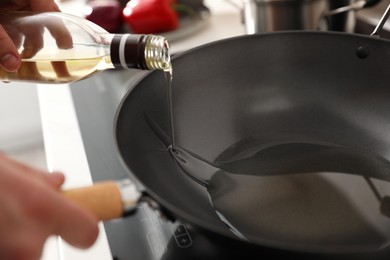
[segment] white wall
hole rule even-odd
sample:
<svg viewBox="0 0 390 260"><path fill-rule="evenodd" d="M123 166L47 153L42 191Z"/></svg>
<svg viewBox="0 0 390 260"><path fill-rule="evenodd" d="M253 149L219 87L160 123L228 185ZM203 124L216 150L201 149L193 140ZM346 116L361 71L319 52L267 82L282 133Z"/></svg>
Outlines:
<svg viewBox="0 0 390 260"><path fill-rule="evenodd" d="M30 148L42 144L42 133L38 100L36 85L24 83L5 83L0 81L0 150L7 151L13 151Z"/></svg>

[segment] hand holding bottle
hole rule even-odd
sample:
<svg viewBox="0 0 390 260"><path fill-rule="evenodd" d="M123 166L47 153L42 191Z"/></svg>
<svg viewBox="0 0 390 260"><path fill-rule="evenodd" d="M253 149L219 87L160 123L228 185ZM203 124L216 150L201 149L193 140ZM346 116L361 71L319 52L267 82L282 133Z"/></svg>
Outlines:
<svg viewBox="0 0 390 260"><path fill-rule="evenodd" d="M111 34L102 28L87 20L73 15L59 12L41 12L37 13L27 12L0 12L0 23L18 48L22 63L16 71L10 72L0 67L0 80L7 81L26 81L44 84L62 84L75 82L89 77L102 70L118 68L155 70L153 69L171 71L169 45L164 37L154 35L132 34Z"/></svg>
<svg viewBox="0 0 390 260"><path fill-rule="evenodd" d="M73 46L73 41L72 36L66 27L61 18L53 15L44 15L49 13L41 12L45 19L38 19L30 12L12 11L14 12L0 12L0 23L5 31L12 41L19 53L19 57L22 61L21 64L16 71L11 71L13 76L21 79L34 78L38 81L45 81L45 75L41 73L38 61L44 58L40 53L45 51L48 47L45 38L53 42L59 50L71 49ZM45 65L49 66L53 72L54 77L60 77L68 78L70 74L64 61L54 61ZM0 67L0 75L7 73L5 69L2 71ZM30 60L30 62L23 62L23 61ZM33 58L37 55L37 60ZM54 12L58 14L60 12Z"/></svg>
<svg viewBox="0 0 390 260"><path fill-rule="evenodd" d="M5 70L10 72L15 71L20 67L21 63L20 56L14 43L0 23L0 66ZM0 2L0 10L3 11L59 11L58 7L53 0L6 0Z"/></svg>

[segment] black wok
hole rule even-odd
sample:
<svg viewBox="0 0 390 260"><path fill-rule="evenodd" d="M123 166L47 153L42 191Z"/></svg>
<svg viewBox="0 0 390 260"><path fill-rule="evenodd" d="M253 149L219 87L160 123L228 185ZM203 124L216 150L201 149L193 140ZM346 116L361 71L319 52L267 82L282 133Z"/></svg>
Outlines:
<svg viewBox="0 0 390 260"><path fill-rule="evenodd" d="M367 179L390 181L390 175L387 164L390 158L390 91L388 77L390 70L390 41L366 36L324 32L282 32L261 35L245 36L224 40L197 48L176 56L173 60L173 110L175 145L210 162L225 161L227 154L233 154L238 144L250 145L254 143L266 146L270 143L298 143L291 152L295 154L317 152L303 144L311 144L346 149L317 158L305 157L298 163L308 161L309 167L293 165L296 171L306 172L308 176L314 171L341 172ZM204 185L187 174L184 166L174 160L168 150L171 134L167 97L167 82L161 72L152 72L140 80L124 99L119 109L116 120L116 135L119 152L128 168L145 187L148 194L174 216L203 229L233 239L238 238L217 214ZM274 237L265 233L247 243L276 248L314 253L349 254L359 253L368 254L375 252L386 254L390 231L390 219L387 215L385 202L390 191L385 183L382 190L371 192L373 197L377 194L375 207L383 209L377 228L372 226L348 199L343 200L346 194L336 195L345 186L351 185L349 179L338 186L327 183L328 187L319 186L314 188L324 189L326 196L316 201L313 209L325 214L325 221L341 221L329 227L333 233L325 235L325 241L318 240L318 234L311 236L314 223L307 223L308 229L301 232L306 236L284 239L283 225L278 229L274 227L266 232L278 232ZM304 186L296 185L296 189L289 187L288 196L300 206L298 201L308 196L318 196L318 191L301 192ZM259 194L269 197L269 204L260 197L265 216L279 218L275 215L267 215L268 205L278 205L278 195L286 190L271 190L269 194ZM239 189L231 198L232 204L236 199L241 204ZM274 160L289 163L282 154ZM340 239L341 247L335 246L340 236L348 236L346 240ZM291 222L297 221L298 217L291 215ZM372 183L367 181L365 187L372 188ZM277 209L285 214L291 210ZM344 246L344 241L350 241L351 245ZM290 216L283 216L281 220L286 221ZM280 168L288 174L290 169ZM283 175L283 171L271 174Z"/></svg>

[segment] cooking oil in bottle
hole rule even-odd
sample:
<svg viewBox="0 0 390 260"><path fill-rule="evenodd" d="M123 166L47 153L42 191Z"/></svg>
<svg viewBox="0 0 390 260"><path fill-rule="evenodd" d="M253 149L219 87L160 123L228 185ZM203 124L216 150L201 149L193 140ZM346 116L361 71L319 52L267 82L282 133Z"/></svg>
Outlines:
<svg viewBox="0 0 390 260"><path fill-rule="evenodd" d="M91 59L71 60L73 59L55 61L51 60L40 60L36 61L32 60L22 61L21 67L15 72L7 72L0 68L0 79L11 81L26 81L38 83L66 83L78 81L94 74L98 71L103 69L101 67L102 59L111 59L107 56L102 58L99 57Z"/></svg>

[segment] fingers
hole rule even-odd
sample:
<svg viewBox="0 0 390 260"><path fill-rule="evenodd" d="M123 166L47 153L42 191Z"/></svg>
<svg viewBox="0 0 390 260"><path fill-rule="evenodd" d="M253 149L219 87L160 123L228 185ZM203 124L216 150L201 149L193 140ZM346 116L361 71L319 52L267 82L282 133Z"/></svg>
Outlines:
<svg viewBox="0 0 390 260"><path fill-rule="evenodd" d="M50 173L38 170L31 167L25 164L19 162L10 158L3 154L0 154L0 163L3 167L7 165L9 165L9 167L13 167L15 169L19 172L32 175L34 179L40 179L48 184L56 190L58 190L64 182L65 181L65 177L63 173L57 172Z"/></svg>
<svg viewBox="0 0 390 260"><path fill-rule="evenodd" d="M11 1L0 1L0 9L4 11L27 11L46 12L50 12L48 11L56 12L60 11L59 7L58 6L55 2L54 0L20 0L18 1L15 0Z"/></svg>
<svg viewBox="0 0 390 260"><path fill-rule="evenodd" d="M92 245L95 241L99 232L98 227L98 221L94 215L68 199L64 198L57 189L64 181L64 175L60 173L56 173L48 174L34 169L9 158L4 155L0 154L0 185L8 185L5 187L13 187L9 192L0 196L0 200L7 196L15 202L7 208L11 208L14 204L18 209L16 215L22 219L18 222L26 226L19 232L26 232L29 230L33 230L30 235L47 237L51 235L58 235L72 245L82 248L86 248ZM6 172L10 174L8 178L4 178ZM16 219L15 216L10 219Z"/></svg>
<svg viewBox="0 0 390 260"><path fill-rule="evenodd" d="M46 180L53 188L58 190L61 187L65 180L65 176L62 173L54 172L50 174L44 174L44 176L46 179Z"/></svg>
<svg viewBox="0 0 390 260"><path fill-rule="evenodd" d="M9 72L14 72L20 67L21 63L19 55L15 46L11 39L9 37L7 33L1 25L0 26L0 67Z"/></svg>
<svg viewBox="0 0 390 260"><path fill-rule="evenodd" d="M44 40L43 36L44 32L44 27L40 24L36 22L32 22L30 23L24 23L23 26L23 33L25 38L24 41L24 45L23 43L24 48L21 54L22 58L31 58L37 54L42 48L44 45Z"/></svg>
<svg viewBox="0 0 390 260"><path fill-rule="evenodd" d="M45 26L56 41L58 47L62 49L68 49L73 47L73 41L72 36L66 27L62 20L57 17L53 16L49 17L47 17L45 22L44 24Z"/></svg>
<svg viewBox="0 0 390 260"><path fill-rule="evenodd" d="M44 45L44 37L45 27L50 33L55 40L57 45L61 49L70 49L73 45L73 41L70 33L60 19L55 16L46 16L44 21L35 21L30 19L26 22L20 24L19 32L13 34L14 43L9 36L12 28L7 31L0 24L0 68L1 68L8 72L15 72L21 69L21 58L28 59L34 57L41 50ZM40 1L35 1L31 0L29 4L26 8L35 11L60 11L57 5L52 0ZM19 79L30 78L33 73L37 75L36 77L39 78L40 74L38 70L31 70L27 68L26 76L24 76L24 72L20 71L18 74ZM15 44L20 44L23 37L23 45L20 55ZM60 70L62 73L64 70Z"/></svg>
<svg viewBox="0 0 390 260"><path fill-rule="evenodd" d="M65 197L61 196L59 192L55 191L52 197L51 204L52 214L51 218L57 220L52 227L51 234L57 235L61 237L71 245L81 248L89 248L96 240L99 232L98 225L98 220L94 215ZM54 173L47 175L49 181L53 187L57 186L57 187L61 186L64 181L64 175L55 171Z"/></svg>
<svg viewBox="0 0 390 260"><path fill-rule="evenodd" d="M81 248L87 248L91 246L96 240L99 232L98 225L98 221L95 216L88 212L84 209L65 198L58 195L59 196L58 200L56 209L55 213L53 217L59 220L53 228L53 233L60 236L71 245Z"/></svg>
<svg viewBox="0 0 390 260"><path fill-rule="evenodd" d="M60 11L60 10L57 4L52 0L37 0L39 1L30 0L30 6L29 8L33 11L41 12L42 11L48 12L49 11L57 12Z"/></svg>
<svg viewBox="0 0 390 260"><path fill-rule="evenodd" d="M58 78L68 78L72 77L72 76L68 69L67 65L65 61L55 61L51 62L52 67Z"/></svg>

